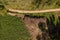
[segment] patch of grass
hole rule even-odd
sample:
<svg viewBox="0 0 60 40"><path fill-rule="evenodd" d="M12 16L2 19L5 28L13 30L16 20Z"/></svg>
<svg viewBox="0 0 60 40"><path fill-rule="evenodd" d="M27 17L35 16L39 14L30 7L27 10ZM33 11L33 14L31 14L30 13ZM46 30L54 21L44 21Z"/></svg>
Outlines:
<svg viewBox="0 0 60 40"><path fill-rule="evenodd" d="M0 15L0 40L28 40L29 38L29 33L28 32L23 24L23 22L19 19L20 18L14 17L7 15L4 16Z"/></svg>
<svg viewBox="0 0 60 40"><path fill-rule="evenodd" d="M46 9L59 8L60 8L60 0L7 0L3 1L5 0L0 0L0 2L4 4L6 8L10 8L22 10L35 10Z"/></svg>

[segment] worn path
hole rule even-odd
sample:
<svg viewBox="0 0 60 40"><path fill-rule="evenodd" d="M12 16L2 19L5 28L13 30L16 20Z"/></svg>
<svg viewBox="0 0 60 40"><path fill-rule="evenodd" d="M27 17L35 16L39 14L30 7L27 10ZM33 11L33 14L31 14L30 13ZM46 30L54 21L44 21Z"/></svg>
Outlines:
<svg viewBox="0 0 60 40"><path fill-rule="evenodd" d="M11 9L7 9L8 11L13 12L24 13L39 13L50 12L59 12L60 10L60 8L56 8L58 9L52 9L40 10L31 10L33 11L25 10L21 10Z"/></svg>

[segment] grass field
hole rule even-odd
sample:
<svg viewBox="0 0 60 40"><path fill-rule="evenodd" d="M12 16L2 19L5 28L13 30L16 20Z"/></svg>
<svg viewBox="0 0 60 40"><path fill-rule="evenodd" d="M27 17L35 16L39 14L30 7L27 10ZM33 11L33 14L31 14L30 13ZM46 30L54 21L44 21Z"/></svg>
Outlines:
<svg viewBox="0 0 60 40"><path fill-rule="evenodd" d="M20 18L14 17L7 15L4 16L0 15L0 40L28 40L29 38L29 33L28 32L23 24L23 22L19 19Z"/></svg>
<svg viewBox="0 0 60 40"><path fill-rule="evenodd" d="M3 4L7 7L5 8L10 8L22 10L37 10L46 9L59 8L60 8L60 0L7 0L3 1L5 0L0 0L0 5L2 3Z"/></svg>

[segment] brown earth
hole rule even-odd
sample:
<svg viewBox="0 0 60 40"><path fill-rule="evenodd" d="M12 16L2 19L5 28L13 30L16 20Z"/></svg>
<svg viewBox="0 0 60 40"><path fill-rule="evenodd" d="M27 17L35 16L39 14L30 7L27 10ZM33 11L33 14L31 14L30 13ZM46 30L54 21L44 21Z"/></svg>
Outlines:
<svg viewBox="0 0 60 40"><path fill-rule="evenodd" d="M24 17L24 22L27 28L28 29L31 36L32 37L31 40L49 40L49 37L46 33L46 31L42 31L40 27L39 29L39 25L37 24L42 23L44 24L44 28L47 28L44 30L48 30L46 20L46 18L42 17L44 18L38 18L34 17L34 18L27 16ZM44 39L44 33L46 37Z"/></svg>

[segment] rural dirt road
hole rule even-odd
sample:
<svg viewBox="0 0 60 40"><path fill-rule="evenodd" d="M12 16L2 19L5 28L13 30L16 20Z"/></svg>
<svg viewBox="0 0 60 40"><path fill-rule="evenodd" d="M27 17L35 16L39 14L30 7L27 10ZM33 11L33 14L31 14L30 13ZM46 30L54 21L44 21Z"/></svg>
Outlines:
<svg viewBox="0 0 60 40"><path fill-rule="evenodd" d="M8 11L13 12L24 13L39 13L50 12L59 12L60 10L60 8L56 8L58 9L52 9L40 10L35 10L31 11L27 10L21 10L11 9L7 9Z"/></svg>

